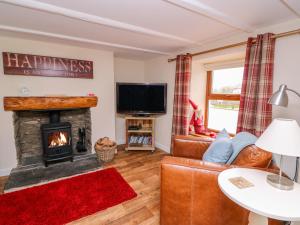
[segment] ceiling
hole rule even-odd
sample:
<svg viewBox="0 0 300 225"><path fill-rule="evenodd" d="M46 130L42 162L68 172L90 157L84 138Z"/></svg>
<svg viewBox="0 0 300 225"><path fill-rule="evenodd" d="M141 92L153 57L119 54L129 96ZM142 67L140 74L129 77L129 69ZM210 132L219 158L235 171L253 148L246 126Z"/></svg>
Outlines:
<svg viewBox="0 0 300 225"><path fill-rule="evenodd" d="M187 48L198 47L216 39L239 33L250 33L259 28L295 19L300 18L300 0L184 0L61 0L0 0L0 35L12 35L25 38L54 41L55 42L68 43L95 48L113 50L116 56L145 59L161 55L169 55Z"/></svg>

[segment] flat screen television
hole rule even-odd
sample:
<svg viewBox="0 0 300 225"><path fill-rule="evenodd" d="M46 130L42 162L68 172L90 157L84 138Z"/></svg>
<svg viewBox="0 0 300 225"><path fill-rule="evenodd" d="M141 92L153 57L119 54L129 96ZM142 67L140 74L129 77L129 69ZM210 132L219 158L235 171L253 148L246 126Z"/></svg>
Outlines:
<svg viewBox="0 0 300 225"><path fill-rule="evenodd" d="M135 83L116 83L116 92L117 112L125 114L162 114L166 113L167 97L167 83L155 83L151 84Z"/></svg>

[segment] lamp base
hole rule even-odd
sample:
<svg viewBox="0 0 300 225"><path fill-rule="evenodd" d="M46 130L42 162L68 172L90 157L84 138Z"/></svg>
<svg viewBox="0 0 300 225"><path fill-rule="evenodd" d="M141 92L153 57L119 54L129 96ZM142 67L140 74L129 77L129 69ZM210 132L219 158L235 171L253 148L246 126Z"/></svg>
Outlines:
<svg viewBox="0 0 300 225"><path fill-rule="evenodd" d="M281 175L277 175L271 174L273 175L267 175L267 182L272 186L278 189L283 190L293 190L294 182L291 180L285 177L279 176Z"/></svg>

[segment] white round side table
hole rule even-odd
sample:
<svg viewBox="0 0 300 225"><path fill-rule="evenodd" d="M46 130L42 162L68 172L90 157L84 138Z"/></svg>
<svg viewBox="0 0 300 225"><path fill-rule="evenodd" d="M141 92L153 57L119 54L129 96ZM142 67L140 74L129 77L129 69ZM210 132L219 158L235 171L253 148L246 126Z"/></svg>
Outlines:
<svg viewBox="0 0 300 225"><path fill-rule="evenodd" d="M233 201L239 205L253 212L263 216L283 221L300 221L300 184L296 183L294 185L294 189L289 191L281 190L275 188L268 184L266 180L266 176L271 173L255 169L237 168L233 168L221 172L218 178L218 183L220 188L225 195ZM253 184L254 186L241 189L239 188L229 181L230 178L234 178L237 177L242 177Z"/></svg>

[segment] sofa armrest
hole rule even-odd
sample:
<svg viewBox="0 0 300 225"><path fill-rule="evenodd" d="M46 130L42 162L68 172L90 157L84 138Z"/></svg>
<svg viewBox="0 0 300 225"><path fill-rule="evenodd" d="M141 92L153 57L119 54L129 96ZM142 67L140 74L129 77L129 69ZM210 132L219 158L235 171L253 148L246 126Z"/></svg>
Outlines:
<svg viewBox="0 0 300 225"><path fill-rule="evenodd" d="M224 165L206 162L199 160L176 157L169 156L165 156L162 161L161 166L161 204L160 209L161 225L171 225L175 224L188 225L192 224L211 225L211 224L218 225L230 224L231 225L247 225L248 223L249 211L239 206L224 195L218 185L218 175L223 171L227 169L237 167L237 166ZM283 222L271 219L269 219L268 225L283 225ZM277 173L277 169L261 168L257 168L268 172Z"/></svg>
<svg viewBox="0 0 300 225"><path fill-rule="evenodd" d="M181 157L197 159L202 159L202 157L205 152L213 140L214 139L208 138L195 137L189 136L178 135L173 137L173 146L172 155L177 157Z"/></svg>
<svg viewBox="0 0 300 225"><path fill-rule="evenodd" d="M231 168L231 166L205 162L198 160L167 156L162 160L161 169L161 225L181 224L182 225L192 224L211 225L211 224L218 225L230 224L231 225L244 225L248 224L248 214L250 213L233 202L224 195L219 188L217 180L219 173L226 169Z"/></svg>
<svg viewBox="0 0 300 225"><path fill-rule="evenodd" d="M191 169L200 169L214 171L218 174L226 169L233 168L237 167L233 165L222 164L209 162L208 162L200 160L181 157L166 156L162 159L161 164L161 166L167 165L180 167L181 166L183 170L188 168Z"/></svg>

